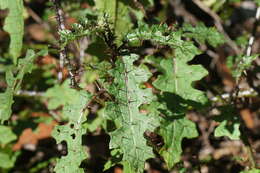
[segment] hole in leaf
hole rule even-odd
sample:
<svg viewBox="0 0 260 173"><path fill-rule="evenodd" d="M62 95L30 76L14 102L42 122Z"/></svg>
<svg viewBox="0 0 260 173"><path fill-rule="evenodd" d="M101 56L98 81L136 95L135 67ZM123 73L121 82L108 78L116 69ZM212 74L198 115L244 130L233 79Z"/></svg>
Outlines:
<svg viewBox="0 0 260 173"><path fill-rule="evenodd" d="M72 139L75 139L76 135L74 134L71 135Z"/></svg>
<svg viewBox="0 0 260 173"><path fill-rule="evenodd" d="M139 111L141 114L145 114L144 115L149 113L149 105L147 104L143 104L139 107Z"/></svg>
<svg viewBox="0 0 260 173"><path fill-rule="evenodd" d="M57 144L62 146L60 146L61 148L59 149L60 151L61 156L66 156L68 154L67 147L67 142L65 141L63 141L59 144Z"/></svg>
<svg viewBox="0 0 260 173"><path fill-rule="evenodd" d="M74 129L72 128L74 128L74 124L70 124L70 128Z"/></svg>

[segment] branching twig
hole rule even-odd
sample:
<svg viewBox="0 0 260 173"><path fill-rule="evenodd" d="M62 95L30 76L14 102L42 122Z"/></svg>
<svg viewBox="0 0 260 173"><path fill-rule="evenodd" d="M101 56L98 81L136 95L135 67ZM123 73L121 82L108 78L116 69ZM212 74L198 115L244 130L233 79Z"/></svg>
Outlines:
<svg viewBox="0 0 260 173"><path fill-rule="evenodd" d="M58 80L61 81L63 77L62 74L62 70L64 67L64 66L65 61L67 65L70 78L70 85L71 87L76 89L80 89L80 88L77 83L75 77L75 75L73 71L73 67L70 62L67 56L67 47L66 45L63 49L61 46L60 51L60 69L61 69L59 73L58 74ZM52 1L54 4L55 9L56 13L56 18L58 25L58 32L59 32L66 29L64 20L62 8L61 10L60 5L60 0L52 0ZM62 44L61 40L59 40L60 44Z"/></svg>

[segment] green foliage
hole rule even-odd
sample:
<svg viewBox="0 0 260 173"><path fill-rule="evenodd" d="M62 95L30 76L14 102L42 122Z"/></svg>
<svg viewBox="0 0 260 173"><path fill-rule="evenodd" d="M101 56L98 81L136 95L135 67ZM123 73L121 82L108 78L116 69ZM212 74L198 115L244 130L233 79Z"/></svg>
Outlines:
<svg viewBox="0 0 260 173"><path fill-rule="evenodd" d="M68 0L60 3L66 13L80 22L72 24L70 28L59 31L60 38L59 43L60 48L67 51L68 56L64 63L75 66L75 74L68 72L70 77L75 75L82 89L77 90L70 87L68 78L58 82L53 76L51 85L45 81L41 81L41 90L40 99L21 98L31 102L38 101L29 113L36 111L44 111L48 114L56 114L54 118L50 116L46 119L42 117L32 122L36 123L53 122L60 123L52 130L52 136L60 146L66 145L67 153L59 158L51 158L45 161L34 165L28 172L39 172L44 167L56 160L54 171L58 173L82 173L86 171L84 165L89 158L88 148L84 146L83 141L86 134L105 133L110 136L109 142L110 158L104 166L104 171L118 164L122 165L125 173L143 173L145 164L148 159L158 156L165 162L161 166L169 170L176 169L183 173L187 168L177 168L183 152L182 143L185 138L189 141L199 136L196 125L186 114L190 111L197 111L203 115L212 107L207 107L210 103L205 92L197 88L198 84L209 72L201 65L193 64L193 59L202 53L196 45L208 46L211 50L225 42L225 38L214 27L206 27L202 22L194 26L187 24L171 27L166 24L153 24L159 23L157 19L152 17L157 11L152 6L158 2L151 0L103 0L73 1ZM47 70L50 77L60 70L56 63L53 72L43 64L43 68L34 66L34 62L37 57L46 54L45 49L35 54L33 50L28 50L25 58L17 59L21 53L23 33L23 5L21 0L14 1L0 0L0 9L8 9L9 13L5 21L4 29L10 34L11 40L9 53L13 59L14 65L5 65L5 75L6 87L4 92L0 93L0 120L2 124L9 120L13 110L15 97L23 89L27 89L22 83L27 75L36 69L41 76ZM226 136L232 140L239 140L242 134L239 117L236 108L229 103L221 103L215 105L211 104L221 113L213 119L219 123L214 132L215 137ZM13 167L20 152L12 153L12 144L17 138L17 130L10 126L0 125L0 166L5 171ZM235 79L241 78L243 72L249 68L258 55L248 56L242 55L235 57L228 57L228 64ZM219 10L224 1L212 1L211 8ZM160 138L159 145L154 144L150 133ZM44 57L48 60L57 62L55 58ZM171 5L167 2L160 1L161 5ZM52 50L50 57L59 52ZM245 39L241 39L241 46L245 44ZM260 171L253 169L248 172ZM20 111L16 115L23 115ZM7 60L1 62L8 64ZM15 121L15 126L20 123ZM69 67L64 67L64 71Z"/></svg>
<svg viewBox="0 0 260 173"><path fill-rule="evenodd" d="M24 26L23 11L24 9L22 0L0 0L0 9L8 9L8 15L5 20L4 29L4 30L10 34L10 40L11 40L9 48L9 52L13 59L13 61L16 65L17 61L17 59L20 55L22 47L23 36L24 30Z"/></svg>
<svg viewBox="0 0 260 173"><path fill-rule="evenodd" d="M46 94L45 92L45 96L48 100L48 109L56 109L63 105L68 104L72 102L75 102L78 98L75 97L75 96L77 93L77 91L71 88L70 87L70 82L71 81L67 80L61 85L58 85L58 84L51 88L47 90Z"/></svg>
<svg viewBox="0 0 260 173"><path fill-rule="evenodd" d="M188 41L184 41L181 39L182 33L181 31L172 31L165 25L160 26L154 25L150 27L147 25L142 25L133 32L132 32L127 35L127 39L130 44L136 45L140 44L142 40L150 40L155 43L164 45L168 45L173 48L175 52L175 56L171 59L162 60L160 64L163 71L163 75L160 75L157 80L152 84L159 89L166 92L171 92L175 94L179 95L185 99L202 102L204 104L207 100L205 96L201 91L197 90L192 87L194 81L199 80L207 74L206 70L202 66L198 65L188 65L187 63L194 58L194 56L199 54L200 52L193 44L193 43ZM213 43L217 46L218 41ZM186 77L189 76L189 78Z"/></svg>
<svg viewBox="0 0 260 173"><path fill-rule="evenodd" d="M82 135L86 134L86 129L82 128L82 124L86 119L86 107L89 102L91 98L90 94L84 91L77 91L74 96L76 98L73 102L69 103L64 106L63 111L64 116L68 117L69 122L65 125L56 126L52 133L52 135L58 143L65 141L67 145L67 150L68 154L65 156L63 156L58 160L54 170L57 173L84 173L83 169L79 167L82 161L87 158L86 150L82 145Z"/></svg>
<svg viewBox="0 0 260 173"><path fill-rule="evenodd" d="M187 64L187 60L184 59L190 57L184 56L180 51L180 57L178 57L171 59L166 59L162 60L160 64L162 69L163 69L163 75L160 75L157 79L157 80L153 82L153 85L157 88L165 92L170 92L178 95L188 100L198 101L204 103L207 101L207 100L203 92L193 88L192 85L194 81L199 80L206 75L207 75L207 71L204 69L199 65L189 65ZM186 77L187 75L191 77L187 78ZM176 56L177 54L177 49L176 51Z"/></svg>
<svg viewBox="0 0 260 173"><path fill-rule="evenodd" d="M242 171L239 173L260 173L260 169L250 169L252 170ZM259 3L260 5L260 2Z"/></svg>
<svg viewBox="0 0 260 173"><path fill-rule="evenodd" d="M220 112L221 110L221 114L216 117L215 120L220 123L214 132L215 137L219 137L226 136L233 140L239 140L241 134L239 129L240 125L240 123L237 115L235 112L234 108L230 106L224 106L219 108Z"/></svg>
<svg viewBox="0 0 260 173"><path fill-rule="evenodd" d="M11 127L0 125L0 171L3 170L7 170L13 168L15 164L15 162L20 153L21 152L13 152L10 147L10 143L17 139L17 138L16 134L14 134L11 128Z"/></svg>
<svg viewBox="0 0 260 173"><path fill-rule="evenodd" d="M96 0L96 7L101 13L100 18L102 18L104 13L108 15L109 21L111 23L113 31L114 31L116 36L118 37L118 41L120 42L121 38L131 29L132 25L129 14L129 8L127 5L127 0L103 0L105 1Z"/></svg>
<svg viewBox="0 0 260 173"><path fill-rule="evenodd" d="M116 63L116 67L110 72L114 79L113 83L108 89L109 93L115 96L115 100L107 103L105 110L105 114L112 120L116 122L118 129L110 133L109 133L111 137L110 146L111 149L119 149L123 156L121 162L126 166L125 170L129 170L129 172L134 172L139 173L143 172L144 166L145 161L149 158L153 158L153 153L152 148L146 145L146 141L143 135L146 130L153 131L158 125L157 120L152 117L148 115L140 113L139 108L142 104L149 104L152 100L153 97L150 89L141 89L140 86L142 83L147 81L150 75L149 73L140 67L138 68L133 65L133 62L138 59L138 56L134 54L122 56L122 59L118 59Z"/></svg>
<svg viewBox="0 0 260 173"><path fill-rule="evenodd" d="M182 149L181 142L183 138L193 138L198 136L198 133L196 129L195 123L183 117L184 118L176 119L166 119L162 124L159 133L161 135L164 137L164 141L165 143L163 147L160 151L161 156L162 155L166 162L168 168L172 168L174 165L180 161L180 157L182 153Z"/></svg>
<svg viewBox="0 0 260 173"><path fill-rule="evenodd" d="M4 93L0 93L0 117L1 123L2 123L10 118L12 111L11 106L12 108L14 94L16 94L20 88L25 74L30 73L31 73L33 66L33 61L39 56L45 55L47 53L46 50L39 51L39 52L35 54L36 53L32 50L28 50L25 58L19 60L17 67L9 68L6 73L6 77L7 87L6 91ZM13 73L16 72L16 75Z"/></svg>
<svg viewBox="0 0 260 173"><path fill-rule="evenodd" d="M98 31L98 29L94 23L90 20L86 20L79 23L72 24L71 29L71 30L66 29L64 30L59 31L60 39L62 43L62 45L60 46L64 47L68 44L75 40L79 39L83 37L90 36L92 34L96 34L94 33Z"/></svg>
<svg viewBox="0 0 260 173"><path fill-rule="evenodd" d="M246 56L247 55L233 56L229 56L227 59L227 66L231 69L232 75L235 79L239 79L245 70L246 70L250 67L252 63L259 55L257 53L256 55Z"/></svg>
<svg viewBox="0 0 260 173"><path fill-rule="evenodd" d="M258 7L259 5L260 7L260 0L254 0Z"/></svg>
<svg viewBox="0 0 260 173"><path fill-rule="evenodd" d="M16 159L19 154L18 152L12 155L12 153L10 152L0 152L0 167L5 169L9 169L13 167L14 167Z"/></svg>
<svg viewBox="0 0 260 173"><path fill-rule="evenodd" d="M195 26L195 27L189 24L185 24L181 29L182 29L184 33L183 36L190 38L194 38L197 42L204 44L207 42L208 43L212 46L215 47L219 45L224 43L225 41L223 40L225 40L224 36L217 31L216 28L212 27L207 27L202 23L200 23Z"/></svg>
<svg viewBox="0 0 260 173"><path fill-rule="evenodd" d="M12 132L11 128L6 126L0 125L0 145L4 145L3 146L17 139L17 136Z"/></svg>

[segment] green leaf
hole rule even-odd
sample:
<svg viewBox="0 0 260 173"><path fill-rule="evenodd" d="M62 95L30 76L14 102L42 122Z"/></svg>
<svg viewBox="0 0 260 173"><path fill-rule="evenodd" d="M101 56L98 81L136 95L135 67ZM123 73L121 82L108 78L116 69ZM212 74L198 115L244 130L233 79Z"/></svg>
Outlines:
<svg viewBox="0 0 260 173"><path fill-rule="evenodd" d="M125 38L128 42L130 45L137 46L141 44L143 40L150 40L154 43L163 45L167 45L173 48L179 47L182 46L183 41L181 39L182 32L180 31L176 31L176 32L170 29L166 24L160 25L155 25L149 26L145 24L141 23L140 23L138 28L128 33Z"/></svg>
<svg viewBox="0 0 260 173"><path fill-rule="evenodd" d="M123 36L131 29L132 25L129 14L129 9L127 5L127 0L107 0L99 1L101 0L96 0L96 8L102 12L103 13L108 14L109 19L109 23L110 21L112 25L112 28L114 31L117 38L117 41L120 41Z"/></svg>
<svg viewBox="0 0 260 173"><path fill-rule="evenodd" d="M207 75L207 72L202 66L198 65L189 65L187 64L187 60L184 59L188 57L185 57L185 58L182 56L171 59L163 59L160 64L163 70L163 75L159 75L157 79L153 83L154 86L159 89L166 92L170 92L178 95L185 99L190 100L197 102L206 103L207 99L203 92L193 88L193 82L199 80L206 75ZM178 55L177 52L176 50L176 55Z"/></svg>
<svg viewBox="0 0 260 173"><path fill-rule="evenodd" d="M58 85L58 84L51 88L46 91L45 96L48 100L48 109L56 109L60 106L71 103L75 102L77 99L75 96L75 94L78 92L74 89L70 88L69 80L66 80L62 85Z"/></svg>
<svg viewBox="0 0 260 173"><path fill-rule="evenodd" d="M200 23L195 26L195 27L189 24L183 24L185 25L181 28L184 33L183 32L183 36L190 38L194 38L197 42L204 44L206 43L204 42L208 42L211 46L216 47L219 45L224 43L225 41L225 40L224 36L217 31L214 27L207 27L202 23Z"/></svg>
<svg viewBox="0 0 260 173"><path fill-rule="evenodd" d="M151 102L153 98L152 94L150 89L142 89L139 87L141 83L147 81L150 76L150 73L140 67L138 68L133 65L133 61L137 60L138 56L134 54L124 56L116 62L116 67L109 73L114 77L114 81L107 90L115 97L115 101L108 102L105 109L105 114L118 125L118 129L108 134L111 136L110 147L112 149L119 149L123 155L121 163L133 172L138 173L143 172L144 166L145 161L149 158L153 157L153 153L152 148L146 145L146 141L144 137L144 132L147 130L153 131L158 125L158 121L154 118L148 116L139 112L139 107L143 104L147 104Z"/></svg>
<svg viewBox="0 0 260 173"><path fill-rule="evenodd" d="M160 65L163 70L163 75L159 75L156 81L152 82L154 86L159 89L166 92L170 92L179 95L185 99L203 103L207 102L207 99L203 92L200 91L193 88L193 82L200 80L202 78L208 74L206 70L200 65L188 65L187 63L194 58L194 56L199 54L200 52L193 44L192 42L186 41L181 40L182 32L178 31L175 32L169 29L167 25L157 26L159 25L154 25L150 27L146 25L142 25L134 31L128 34L125 39L131 44L137 45L144 40L150 40L155 43L169 46L175 50L175 56L171 59L162 60Z"/></svg>
<svg viewBox="0 0 260 173"><path fill-rule="evenodd" d="M163 137L165 145L161 148L160 153L163 157L166 163L168 168L172 168L174 165L180 161L180 157L182 153L182 149L181 144L183 138L193 138L198 136L198 133L195 125L196 124L184 117L180 119L175 119L171 121L169 120L165 120L160 127L159 134Z"/></svg>
<svg viewBox="0 0 260 173"><path fill-rule="evenodd" d="M11 70L9 69L6 73L6 79L8 86L5 92L4 93L0 93L0 118L1 124L3 123L10 118L12 111L11 107L14 102L13 99L13 90L14 82L15 78L14 78Z"/></svg>
<svg viewBox="0 0 260 173"><path fill-rule="evenodd" d="M76 99L75 101L65 105L62 111L69 120L69 122L65 125L56 126L53 131L52 135L58 143L63 142L61 141L66 141L67 145L67 150L68 154L66 156L62 156L57 162L54 171L57 173L84 173L83 169L79 167L82 161L87 158L87 154L86 150L82 145L82 135L86 134L86 129L82 128L82 124L86 119L86 112L85 110L87 105L91 98L90 94L84 91L77 91L74 96Z"/></svg>
<svg viewBox="0 0 260 173"><path fill-rule="evenodd" d="M243 72L249 68L254 60L260 55L258 54L254 55L248 56L243 55L235 56L229 56L227 59L227 64L229 68L230 68L232 72L232 76L236 79L240 78Z"/></svg>
<svg viewBox="0 0 260 173"><path fill-rule="evenodd" d="M238 115L235 112L234 108L230 106L224 106L219 108L221 112L221 115L218 116L214 119L218 122L220 122L220 123L214 132L214 136L217 137L227 136L228 137L232 140L239 140L241 134L239 128L240 124L238 119Z"/></svg>
<svg viewBox="0 0 260 173"><path fill-rule="evenodd" d="M17 157L22 153L18 151L19 152L14 152L11 148L7 147L3 148L0 148L0 168L2 168L6 170L7 170L14 167L15 165L15 164Z"/></svg>
<svg viewBox="0 0 260 173"><path fill-rule="evenodd" d="M0 143L1 145L5 145L17 139L17 136L13 133L11 128L7 126L0 125Z"/></svg>
<svg viewBox="0 0 260 173"><path fill-rule="evenodd" d="M227 136L232 140L239 140L240 138L240 131L239 129L240 123L236 122L238 123L233 123L232 125L228 125L228 121L226 120L225 120L221 122L215 130L214 132L214 136L217 137Z"/></svg>
<svg viewBox="0 0 260 173"><path fill-rule="evenodd" d="M5 20L4 25L4 30L9 33L11 41L10 44L9 48L9 52L13 59L14 64L15 64L17 63L17 59L20 55L22 47L23 36L24 32L24 26L23 11L24 9L23 4L23 0L0 0L0 9L8 9L8 15Z"/></svg>
<svg viewBox="0 0 260 173"><path fill-rule="evenodd" d="M6 153L4 153L0 152L0 167L1 167L6 169L11 168L14 166L15 160L11 160L13 159Z"/></svg>

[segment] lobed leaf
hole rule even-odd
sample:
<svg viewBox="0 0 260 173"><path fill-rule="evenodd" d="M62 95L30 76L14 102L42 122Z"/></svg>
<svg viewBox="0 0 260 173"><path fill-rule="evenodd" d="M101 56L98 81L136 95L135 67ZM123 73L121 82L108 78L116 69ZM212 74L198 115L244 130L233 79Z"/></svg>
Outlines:
<svg viewBox="0 0 260 173"><path fill-rule="evenodd" d="M105 109L105 114L118 125L118 129L108 134L111 136L110 147L112 149L119 149L123 156L121 162L124 166L124 170L130 170L133 172L139 173L143 172L144 166L145 161L149 158L153 157L153 153L152 148L146 145L146 140L143 135L146 130L153 131L158 125L156 118L149 117L145 114L140 113L139 108L142 104L147 104L151 102L153 98L152 94L150 89L141 89L140 84L148 80L150 74L142 68L138 68L133 65L133 61L137 60L138 56L134 54L129 55L124 56L116 62L116 67L109 73L114 77L114 81L112 85L107 90L115 97L115 101L108 102Z"/></svg>
<svg viewBox="0 0 260 173"><path fill-rule="evenodd" d="M207 99L203 92L193 88L193 82L199 80L206 75L207 75L207 72L202 66L198 65L188 65L184 58L177 58L177 57L173 59L163 59L160 64L163 69L163 75L159 75L157 79L153 82L153 85L157 88L165 92L170 92L178 95L185 99L190 100L197 102L206 103Z"/></svg>
<svg viewBox="0 0 260 173"><path fill-rule="evenodd" d="M182 149L181 144L183 138L193 138L198 136L198 134L195 123L194 123L184 117L183 118L172 120L174 121L166 120L162 123L162 124L160 128L159 133L164 139L164 146L161 148L160 153L163 157L166 163L168 168L172 168L174 165L180 161L180 157L182 153Z"/></svg>

